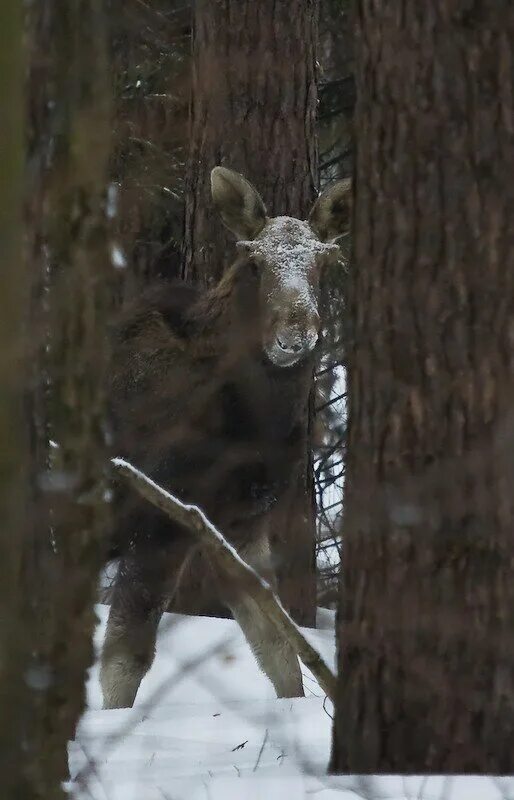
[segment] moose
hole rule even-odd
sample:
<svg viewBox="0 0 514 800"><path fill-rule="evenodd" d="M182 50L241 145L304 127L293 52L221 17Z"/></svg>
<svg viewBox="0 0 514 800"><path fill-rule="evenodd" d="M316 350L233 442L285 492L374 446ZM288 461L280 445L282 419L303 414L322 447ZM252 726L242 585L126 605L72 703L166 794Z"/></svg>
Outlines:
<svg viewBox="0 0 514 800"><path fill-rule="evenodd" d="M269 217L259 193L243 176L219 165L211 173L212 198L224 224L237 238L237 257L216 285L203 291L184 283L157 283L122 311L115 327L110 388L115 442L118 453L185 502L200 506L249 564L273 584L274 568L269 536L270 512L286 491L294 466L305 452L307 432L307 406L312 375L314 350L320 333L319 290L323 267L337 252L336 239L348 231L351 192L349 181L339 181L319 196L307 221L285 216ZM115 537L123 544L101 659L100 677L105 708L131 707L142 679L153 661L158 624L196 547L188 532L179 528L153 506L128 492L118 502ZM270 678L278 697L302 696L303 688L298 658L243 589L221 579L206 553L201 567L242 629L263 672Z"/></svg>

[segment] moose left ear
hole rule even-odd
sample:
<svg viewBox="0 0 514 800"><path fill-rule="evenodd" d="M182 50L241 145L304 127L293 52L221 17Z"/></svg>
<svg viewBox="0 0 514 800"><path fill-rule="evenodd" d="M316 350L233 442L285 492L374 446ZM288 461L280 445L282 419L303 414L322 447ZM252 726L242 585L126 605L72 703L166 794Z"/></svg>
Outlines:
<svg viewBox="0 0 514 800"><path fill-rule="evenodd" d="M309 224L318 237L323 242L330 242L348 232L350 224L352 197L352 188L351 179L345 179L338 182L324 191L316 201L309 216Z"/></svg>

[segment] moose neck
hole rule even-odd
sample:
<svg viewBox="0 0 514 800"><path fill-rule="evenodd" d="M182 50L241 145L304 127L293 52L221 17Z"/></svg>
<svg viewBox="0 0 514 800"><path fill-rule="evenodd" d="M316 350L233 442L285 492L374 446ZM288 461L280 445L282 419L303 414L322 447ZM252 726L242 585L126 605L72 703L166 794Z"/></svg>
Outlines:
<svg viewBox="0 0 514 800"><path fill-rule="evenodd" d="M243 259L237 259L225 273L217 285L204 292L195 305L192 312L198 345L202 352L219 357L235 366L242 362L259 360L261 356L260 316L258 310L258 287L252 288L243 279Z"/></svg>
<svg viewBox="0 0 514 800"><path fill-rule="evenodd" d="M293 429L305 428L307 405L313 365L312 355L294 366L280 367L272 364L264 352L262 344L262 321L259 313L258 280L253 288L244 273L244 263L238 261L229 268L217 286L204 293L195 306L194 315L203 355L215 358L226 379L226 384L231 385L245 408L255 432L267 439L274 440L288 438Z"/></svg>

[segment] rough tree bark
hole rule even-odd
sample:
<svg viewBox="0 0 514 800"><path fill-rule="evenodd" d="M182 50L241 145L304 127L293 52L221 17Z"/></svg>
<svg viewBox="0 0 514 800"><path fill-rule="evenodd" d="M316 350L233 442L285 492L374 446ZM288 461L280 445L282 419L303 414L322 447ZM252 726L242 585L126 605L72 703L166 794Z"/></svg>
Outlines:
<svg viewBox="0 0 514 800"><path fill-rule="evenodd" d="M288 214L305 219L315 198L317 185L316 87L316 57L318 0L267 0L257 3L250 0L199 0L195 7L189 174L187 179L184 255L184 278L208 285L219 278L234 252L233 243L213 212L209 189L210 170L218 163L242 172L259 190L271 214ZM305 454L299 475L292 478L291 494L283 508L278 510L274 528L278 551L288 555L279 557L281 597L298 621L308 624L314 623L315 591L314 546L314 498L309 457Z"/></svg>
<svg viewBox="0 0 514 800"><path fill-rule="evenodd" d="M0 248L2 255L0 298L0 652L0 795L8 799L20 796L26 789L23 778L23 704L26 691L24 684L24 631L22 623L22 600L20 582L21 561L26 528L25 510L27 447L22 415L24 383L24 327L26 312L26 277L22 262L23 113L23 98L22 13L20 0L5 0L0 9Z"/></svg>
<svg viewBox="0 0 514 800"><path fill-rule="evenodd" d="M184 252L184 277L207 284L219 279L234 249L230 234L221 234L218 220L209 201L209 178L212 167L219 164L238 170L257 186L270 212L305 217L314 201L317 185L316 103L316 49L318 0L266 0L256 3L246 0L200 0L196 4L194 23L193 78L191 109L191 136Z"/></svg>
<svg viewBox="0 0 514 800"><path fill-rule="evenodd" d="M27 256L33 275L31 338L34 368L31 400L33 419L33 519L25 554L26 626L31 635L28 671L32 699L24 743L33 798L65 797L60 785L67 775L67 745L83 707L86 670L93 660L92 639L97 578L105 542L107 445L105 441L104 388L106 361L106 326L110 304L112 265L109 258L108 222L105 204L108 159L110 148L110 96L105 5L104 0L72 0L64 5L53 0L31 7L27 22L29 49L29 190L27 198Z"/></svg>
<svg viewBox="0 0 514 800"><path fill-rule="evenodd" d="M514 460L514 233L511 222L514 205L514 6L507 0L433 3L399 0L380 4L359 0L357 62L355 265L348 311L353 332L349 358L349 427L341 607L338 627L340 676L336 709L332 770L348 772L512 772L514 765L514 571Z"/></svg>

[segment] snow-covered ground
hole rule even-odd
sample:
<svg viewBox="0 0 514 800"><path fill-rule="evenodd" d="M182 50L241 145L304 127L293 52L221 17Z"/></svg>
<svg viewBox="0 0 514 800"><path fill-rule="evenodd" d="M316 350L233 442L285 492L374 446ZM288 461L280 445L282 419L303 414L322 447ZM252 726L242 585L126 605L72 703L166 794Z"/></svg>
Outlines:
<svg viewBox="0 0 514 800"><path fill-rule="evenodd" d="M514 779L458 778L383 777L373 778L325 776L330 747L332 709L309 672L304 670L307 698L277 700L267 679L261 674L237 625L233 621L165 614L161 623L155 662L142 684L133 709L102 711L97 666L92 669L87 688L89 710L84 714L75 741L70 744L71 791L75 800L271 800L355 800L361 797L373 800L514 800ZM333 665L335 650L332 612L321 611L316 631L307 631L310 640ZM96 634L96 646L101 645L108 611L107 606L98 606L99 624Z"/></svg>

